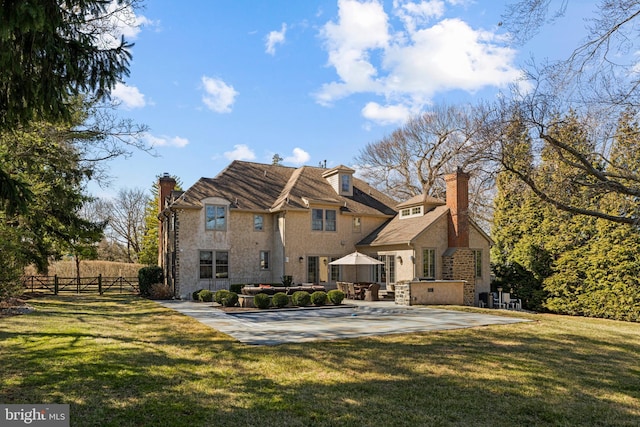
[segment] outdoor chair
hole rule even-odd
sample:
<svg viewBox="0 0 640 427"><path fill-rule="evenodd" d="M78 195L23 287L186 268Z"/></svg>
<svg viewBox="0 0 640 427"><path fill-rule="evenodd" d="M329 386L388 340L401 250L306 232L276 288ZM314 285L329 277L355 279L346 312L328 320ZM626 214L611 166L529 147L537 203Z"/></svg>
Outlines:
<svg viewBox="0 0 640 427"><path fill-rule="evenodd" d="M348 283L348 287L347 298L352 299L357 299L357 293L356 295L355 285L352 283Z"/></svg>
<svg viewBox="0 0 640 427"><path fill-rule="evenodd" d="M506 308L506 306L504 302L504 298L501 302L498 292L491 292L493 303L493 308L498 308L498 309L502 308Z"/></svg>
<svg viewBox="0 0 640 427"><path fill-rule="evenodd" d="M365 291L365 295L364 299L367 301L379 301L379 297L378 292L381 286L377 283L372 283Z"/></svg>

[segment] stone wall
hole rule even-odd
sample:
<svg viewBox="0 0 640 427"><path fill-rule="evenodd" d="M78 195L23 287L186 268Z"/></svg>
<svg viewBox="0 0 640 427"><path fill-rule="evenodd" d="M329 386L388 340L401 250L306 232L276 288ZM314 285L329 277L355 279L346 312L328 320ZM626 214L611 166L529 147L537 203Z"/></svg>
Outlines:
<svg viewBox="0 0 640 427"><path fill-rule="evenodd" d="M414 281L407 283L397 284L395 288L395 303L399 305L462 305L465 297L466 282L461 280L436 280L434 281Z"/></svg>
<svg viewBox="0 0 640 427"><path fill-rule="evenodd" d="M464 305L471 306L475 305L475 269L474 254L472 250L468 248L451 248L443 255L443 279L448 280L462 280L466 282L464 289Z"/></svg>

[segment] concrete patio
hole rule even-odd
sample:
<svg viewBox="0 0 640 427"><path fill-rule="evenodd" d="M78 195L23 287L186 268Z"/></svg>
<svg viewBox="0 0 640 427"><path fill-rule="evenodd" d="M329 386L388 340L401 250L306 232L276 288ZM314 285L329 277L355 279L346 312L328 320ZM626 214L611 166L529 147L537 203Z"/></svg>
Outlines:
<svg viewBox="0 0 640 427"><path fill-rule="evenodd" d="M191 301L170 300L172 301L158 301L159 304L191 317L246 344L257 345L272 345L322 340L332 340L405 333L413 333L525 322L530 320L479 313L473 313L413 306L409 307L399 306L393 302L383 301L372 302L347 300L342 306L319 308L269 310L256 312L240 312L228 313L213 307L211 303L199 303Z"/></svg>

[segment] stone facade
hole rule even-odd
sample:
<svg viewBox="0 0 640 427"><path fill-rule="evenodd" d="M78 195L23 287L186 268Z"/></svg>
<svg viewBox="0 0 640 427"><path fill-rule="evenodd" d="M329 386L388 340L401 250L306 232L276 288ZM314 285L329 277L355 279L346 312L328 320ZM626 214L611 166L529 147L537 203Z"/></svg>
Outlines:
<svg viewBox="0 0 640 427"><path fill-rule="evenodd" d="M464 305L474 306L476 298L476 291L475 262L473 249L465 248L450 248L443 256L443 280L460 280L465 281L464 292Z"/></svg>

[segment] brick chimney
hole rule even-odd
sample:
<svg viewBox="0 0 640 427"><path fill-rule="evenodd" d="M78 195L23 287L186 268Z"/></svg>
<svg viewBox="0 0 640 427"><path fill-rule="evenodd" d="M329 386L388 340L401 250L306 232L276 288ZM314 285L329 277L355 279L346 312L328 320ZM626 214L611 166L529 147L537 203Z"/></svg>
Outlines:
<svg viewBox="0 0 640 427"><path fill-rule="evenodd" d="M166 200L174 189L176 184L175 179L171 177L168 173L164 173L162 177L160 177L158 183L159 191L158 210L158 214L162 213L165 207ZM163 266L164 264L163 259L164 239L163 220L159 218L158 227L158 265Z"/></svg>
<svg viewBox="0 0 640 427"><path fill-rule="evenodd" d="M450 210L450 220L448 234L448 244L449 248L469 248L469 242L468 189L469 173L464 173L459 166L456 172L445 176L446 186L446 204Z"/></svg>

